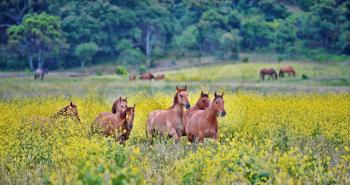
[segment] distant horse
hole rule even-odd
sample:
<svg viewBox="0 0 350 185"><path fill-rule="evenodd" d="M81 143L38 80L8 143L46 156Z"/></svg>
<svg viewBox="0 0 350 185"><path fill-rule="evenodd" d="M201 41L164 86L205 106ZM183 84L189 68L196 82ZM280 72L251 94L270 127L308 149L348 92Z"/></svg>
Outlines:
<svg viewBox="0 0 350 185"><path fill-rule="evenodd" d="M71 102L69 102L71 103L60 110L52 116L50 117L51 121L53 119L55 120L63 117L65 119L70 118L74 121L76 121L80 122L80 119L78 111L77 106Z"/></svg>
<svg viewBox="0 0 350 185"><path fill-rule="evenodd" d="M184 125L185 129L186 127L187 122L193 113L198 110L203 110L207 108L209 106L210 102L209 98L209 94L206 94L202 91L200 95L200 97L194 106L192 107L184 113ZM182 136L186 136L186 131L184 130L182 134Z"/></svg>
<svg viewBox="0 0 350 185"><path fill-rule="evenodd" d="M188 99L187 87L182 89L176 88L176 93L174 97L173 104L169 109L165 110L156 110L150 113L148 117L146 129L146 133L151 140L157 132L162 137L166 132L169 137L173 137L177 142L179 139L183 132L184 128L184 119L183 121L184 107L189 110L190 106Z"/></svg>
<svg viewBox="0 0 350 185"><path fill-rule="evenodd" d="M296 73L293 67L289 66L285 66L281 68L279 72L279 77L282 78L284 77L284 73L288 73L288 76L291 77L291 76L295 77L295 73Z"/></svg>
<svg viewBox="0 0 350 185"><path fill-rule="evenodd" d="M137 75L133 74L129 76L129 81L135 81L136 80L136 76Z"/></svg>
<svg viewBox="0 0 350 185"><path fill-rule="evenodd" d="M225 117L226 113L224 106L224 101L223 99L224 93L218 96L216 92L214 94L214 100L210 103L209 107L204 110L199 110L195 111L188 121L186 127L186 133L190 142L194 142L197 138L200 142L204 142L204 138L212 138L216 140L218 139L218 125L217 116Z"/></svg>
<svg viewBox="0 0 350 185"><path fill-rule="evenodd" d="M42 81L43 79L46 73L47 75L48 73L48 69L36 69L34 77L34 80L41 78Z"/></svg>
<svg viewBox="0 0 350 185"><path fill-rule="evenodd" d="M164 80L165 79L165 75L163 74L159 74L156 76L156 80Z"/></svg>
<svg viewBox="0 0 350 185"><path fill-rule="evenodd" d="M269 75L269 81L271 77L276 80L277 80L277 71L276 73L275 69L271 68L265 68L261 69L260 73L260 77L263 81L265 76L265 75Z"/></svg>
<svg viewBox="0 0 350 185"><path fill-rule="evenodd" d="M127 106L127 97L123 98L120 95L120 97L116 99L113 103L112 108L112 113L116 114L117 112L125 110Z"/></svg>
<svg viewBox="0 0 350 185"><path fill-rule="evenodd" d="M152 73L149 72L141 74L140 79L143 80L149 80L156 79L154 75Z"/></svg>

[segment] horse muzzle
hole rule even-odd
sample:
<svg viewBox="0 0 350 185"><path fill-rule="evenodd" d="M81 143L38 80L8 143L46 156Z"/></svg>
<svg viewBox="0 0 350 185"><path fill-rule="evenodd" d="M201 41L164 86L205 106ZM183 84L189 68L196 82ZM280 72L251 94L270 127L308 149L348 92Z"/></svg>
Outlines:
<svg viewBox="0 0 350 185"><path fill-rule="evenodd" d="M186 109L189 109L191 107L189 103L188 102L185 106Z"/></svg>
<svg viewBox="0 0 350 185"><path fill-rule="evenodd" d="M218 112L217 114L222 117L225 117L226 113L226 111L221 111L223 112Z"/></svg>

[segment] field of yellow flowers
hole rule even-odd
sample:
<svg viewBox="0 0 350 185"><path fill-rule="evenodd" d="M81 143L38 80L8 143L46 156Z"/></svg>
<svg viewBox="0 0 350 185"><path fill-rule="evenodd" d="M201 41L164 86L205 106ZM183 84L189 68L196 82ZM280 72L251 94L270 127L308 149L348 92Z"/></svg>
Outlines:
<svg viewBox="0 0 350 185"><path fill-rule="evenodd" d="M172 94L161 93L153 95L137 94L129 99L129 104L136 104L136 116L131 136L124 147L118 144L112 139L89 134L91 123L99 112L110 111L111 105L107 104L104 99L96 95L66 98L56 97L15 98L0 101L0 184L177 184L343 184L350 184L350 93L330 94L307 94L281 95L277 94L261 95L250 93L237 92L233 94L225 93L225 105L227 116L219 119L219 141L206 140L203 144L190 145L184 137L180 143L175 144L173 140L158 140L152 145L148 144L145 134L145 125L148 113L154 109L167 108L172 104ZM80 123L62 119L56 120L47 119L57 111L68 104L70 99L77 104L81 120ZM200 93L189 94L193 105Z"/></svg>

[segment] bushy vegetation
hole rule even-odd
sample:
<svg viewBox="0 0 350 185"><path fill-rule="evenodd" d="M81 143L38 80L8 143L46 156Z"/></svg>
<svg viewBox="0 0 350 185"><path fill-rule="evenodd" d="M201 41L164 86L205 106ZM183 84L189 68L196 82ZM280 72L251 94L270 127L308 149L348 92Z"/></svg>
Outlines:
<svg viewBox="0 0 350 185"><path fill-rule="evenodd" d="M0 50L0 69L12 69L35 68L45 65L51 68L67 68L82 65L86 62L94 64L104 62L109 58L113 59L121 65L138 65L143 64L151 68L154 58L167 56L173 53L183 56L192 53L197 53L199 57L206 55L214 55L226 59L237 59L239 52L265 52L278 53L289 58L297 58L304 57L322 61L333 61L332 55L336 59L345 60L336 56L340 55L348 55L350 51L350 5L349 1L329 0L316 1L306 0L286 0L282 1L272 0L230 0L219 1L205 0L200 2L193 0L186 1L160 0L130 1L82 1L78 0L70 1L40 1L36 2L17 0L15 1L4 1L0 6Z"/></svg>
<svg viewBox="0 0 350 185"><path fill-rule="evenodd" d="M157 93L159 94L145 98L144 94L128 97L129 104L136 103L136 117L130 140L122 147L111 138L89 134L91 124L98 113L110 110L110 106L97 96L70 97L78 106L81 123L63 119L55 120L45 119L70 102L62 97L44 97L13 99L0 102L1 117L0 128L0 184L7 184L230 184L234 183L251 184L265 183L272 184L349 184L350 173L349 124L350 94L302 94L290 96L282 96L277 94L265 96L253 94L241 93L233 94L225 93L225 104L227 116L219 119L219 138L217 142L208 139L204 144L192 145L186 142L186 138L176 145L173 140L157 141L152 145L148 145L145 133L145 123L149 112L155 109L168 108L172 101L172 94ZM190 94L193 105L199 92Z"/></svg>

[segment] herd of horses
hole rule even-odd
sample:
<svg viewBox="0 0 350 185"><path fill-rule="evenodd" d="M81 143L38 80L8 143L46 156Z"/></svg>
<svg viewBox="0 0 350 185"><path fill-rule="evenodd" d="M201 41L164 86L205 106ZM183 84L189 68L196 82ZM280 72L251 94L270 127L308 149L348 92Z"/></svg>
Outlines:
<svg viewBox="0 0 350 185"><path fill-rule="evenodd" d="M218 122L218 116L224 117L226 113L224 106L224 93L220 94L214 93L214 97L211 102L209 98L209 93L207 94L202 91L195 105L192 108L189 102L189 96L186 85L184 88L180 88L176 87L176 92L173 99L173 103L168 109L162 110L153 110L148 116L146 124L146 135L151 143L153 142L153 138L158 136L161 137L174 138L177 143L182 136L186 136L190 142L203 142L205 137L206 138L218 139L218 131L219 127ZM126 140L128 140L133 127L134 117L135 119L135 103L132 107L128 106L127 98L119 97L113 102L111 112L102 112L97 115L91 126L91 134L99 133L107 137L114 137L120 144L124 144ZM56 119L60 117L69 118L73 119L75 121L80 122L77 106L72 101L69 105L63 108L52 117Z"/></svg>
<svg viewBox="0 0 350 185"><path fill-rule="evenodd" d="M260 78L261 80L265 80L265 76L269 76L268 80L272 79L277 80L278 76L279 77L282 78L286 75L284 74L288 74L289 77L295 77L296 73L295 69L291 66L283 66L285 67L281 67L277 78L277 73L275 69L273 68L264 68L260 70ZM159 80L163 80L165 79L165 75L164 74L160 74L156 75L150 72L144 72L146 73L142 73L139 77L140 80L153 80L151 79ZM34 80L39 79L39 77L42 81L44 77L48 72L48 70L46 69L37 69L35 72L34 76ZM136 76L135 74L131 74L129 77L129 80L132 81L136 80Z"/></svg>
<svg viewBox="0 0 350 185"><path fill-rule="evenodd" d="M269 75L269 81L272 77L272 79L277 80L277 73L275 69L273 68L264 68L260 70L260 79L263 80L264 80L266 75ZM281 78L283 78L285 74L286 73L287 73L289 77L295 77L296 72L292 66L283 66L285 67L281 67L278 76Z"/></svg>
<svg viewBox="0 0 350 185"><path fill-rule="evenodd" d="M146 73L142 73L139 78L141 80L153 80L151 79L159 80L163 80L165 79L165 75L164 74L160 74L156 75L150 72L144 72ZM136 76L135 74L131 74L129 77L129 80L132 81L136 80Z"/></svg>

